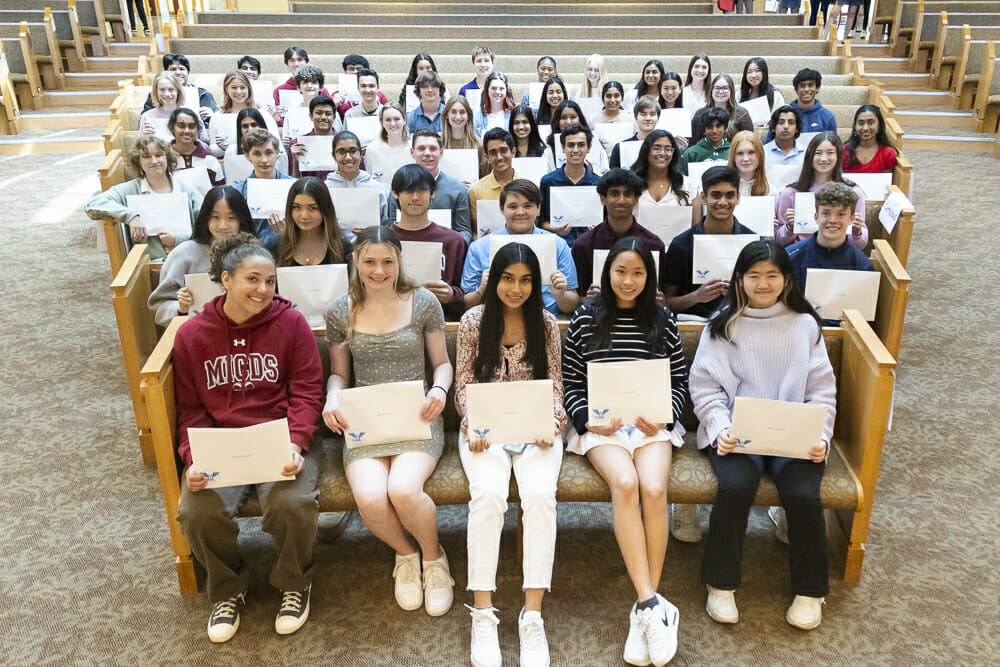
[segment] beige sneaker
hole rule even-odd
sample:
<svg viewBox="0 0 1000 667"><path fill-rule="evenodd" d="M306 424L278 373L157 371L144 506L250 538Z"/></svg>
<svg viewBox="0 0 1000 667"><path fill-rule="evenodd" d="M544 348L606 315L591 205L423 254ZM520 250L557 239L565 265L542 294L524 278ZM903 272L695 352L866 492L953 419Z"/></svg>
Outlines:
<svg viewBox="0 0 1000 667"><path fill-rule="evenodd" d="M796 595L786 614L786 619L789 624L803 630L810 630L819 626L822 619L822 607L825 602L825 598L819 598L800 595Z"/></svg>
<svg viewBox="0 0 1000 667"><path fill-rule="evenodd" d="M423 582L425 611L432 616L440 616L446 614L451 608L453 604L453 595L454 581L451 576L447 556L441 548L441 558L431 561L423 561Z"/></svg>
<svg viewBox="0 0 1000 667"><path fill-rule="evenodd" d="M739 613L735 601L734 591L720 590L707 585L708 595L706 606L706 611L713 620L721 623L736 624L739 620Z"/></svg>
<svg viewBox="0 0 1000 667"><path fill-rule="evenodd" d="M394 589L396 602L403 610L410 611L418 609L423 603L423 592L421 584L420 553L416 552L403 556L396 554L393 575L395 582Z"/></svg>
<svg viewBox="0 0 1000 667"><path fill-rule="evenodd" d="M681 542L690 543L698 543L702 538L702 534L697 509L697 505L681 504L673 504L670 527L670 532L673 537Z"/></svg>

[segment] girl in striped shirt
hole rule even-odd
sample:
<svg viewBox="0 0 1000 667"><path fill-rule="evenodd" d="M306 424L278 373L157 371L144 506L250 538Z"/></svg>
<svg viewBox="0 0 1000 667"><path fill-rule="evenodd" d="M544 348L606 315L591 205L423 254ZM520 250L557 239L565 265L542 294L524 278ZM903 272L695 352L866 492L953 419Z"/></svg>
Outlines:
<svg viewBox="0 0 1000 667"><path fill-rule="evenodd" d="M594 300L578 309L571 320L563 354L565 408L572 423L567 450L586 456L611 487L614 532L638 598L630 613L630 628L624 651L625 662L635 665L665 665L676 652L678 609L657 593L667 545L667 486L672 454L670 445L681 446L683 430L678 422L688 398L686 364L673 313L656 303L656 282L653 255L642 241L632 236L617 241L610 251L600 278L601 290ZM673 422L659 425L641 417L633 424L622 424L618 418L605 427L588 424L587 363L655 359L670 359Z"/></svg>

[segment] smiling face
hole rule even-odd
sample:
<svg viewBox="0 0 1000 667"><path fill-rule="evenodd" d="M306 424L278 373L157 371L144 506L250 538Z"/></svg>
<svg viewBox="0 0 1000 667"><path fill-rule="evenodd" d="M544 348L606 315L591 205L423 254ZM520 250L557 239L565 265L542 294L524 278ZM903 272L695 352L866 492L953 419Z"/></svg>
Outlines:
<svg viewBox="0 0 1000 667"><path fill-rule="evenodd" d="M505 219L507 231L511 234L531 234L540 211L538 204L517 193L508 193L501 211Z"/></svg>
<svg viewBox="0 0 1000 667"><path fill-rule="evenodd" d="M644 289L647 278L645 265L639 254L633 251L626 251L618 254L614 259L609 270L611 287L616 299L617 308L631 308L635 306L637 299Z"/></svg>
<svg viewBox="0 0 1000 667"><path fill-rule="evenodd" d="M600 70L597 65L592 63L588 63L586 69L586 77L592 86L597 84L600 80Z"/></svg>
<svg viewBox="0 0 1000 667"><path fill-rule="evenodd" d="M822 141L817 147L813 159L813 166L816 174L828 177L834 170L837 162L838 152L835 146L829 141Z"/></svg>
<svg viewBox="0 0 1000 667"><path fill-rule="evenodd" d="M173 74L182 86L187 85L188 73L189 75L188 69L182 64L178 62L174 62L169 66L167 71Z"/></svg>
<svg viewBox="0 0 1000 667"><path fill-rule="evenodd" d="M231 276L228 272L223 272L221 278L227 293L224 309L227 316L236 323L241 323L266 310L273 300L276 286L276 270L273 262L264 257L254 255L244 259L242 263Z"/></svg>
<svg viewBox="0 0 1000 667"><path fill-rule="evenodd" d="M566 99L561 86L556 85L552 85L548 87L546 94L546 102L553 108L557 107L562 102Z"/></svg>
<svg viewBox="0 0 1000 667"><path fill-rule="evenodd" d="M611 87L604 93L603 100L605 108L608 112L616 113L620 110L622 99L621 93L616 87Z"/></svg>
<svg viewBox="0 0 1000 667"><path fill-rule="evenodd" d="M474 62L474 69L478 77L485 79L493 70L493 60L488 54L480 54L475 57Z"/></svg>
<svg viewBox="0 0 1000 667"><path fill-rule="evenodd" d="M565 142L563 145L563 150L566 157L566 165L578 167L583 166L590 148L587 139L586 134L581 132L576 134L568 135L563 135Z"/></svg>
<svg viewBox="0 0 1000 667"><path fill-rule="evenodd" d="M636 124L639 131L646 134L654 130L659 116L657 109L643 108L636 116Z"/></svg>
<svg viewBox="0 0 1000 667"><path fill-rule="evenodd" d="M658 86L660 77L659 70L656 66L650 65L645 67L643 73L643 80L646 85L654 89Z"/></svg>
<svg viewBox="0 0 1000 667"><path fill-rule="evenodd" d="M668 137L660 137L650 146L649 157L649 163L651 168L657 171L665 169L669 166L674 154L674 147L671 141Z"/></svg>
<svg viewBox="0 0 1000 667"><path fill-rule="evenodd" d="M431 174L436 176L439 162L442 156L443 151L436 138L428 136L422 136L416 138L411 149L411 155L417 164L425 167Z"/></svg>
<svg viewBox="0 0 1000 667"><path fill-rule="evenodd" d="M294 53L286 62L286 66L291 74L294 75L301 66L308 63L308 59Z"/></svg>
<svg viewBox="0 0 1000 667"><path fill-rule="evenodd" d="M292 220L301 232L309 232L319 228L323 225L323 220L318 203L312 196L305 194L297 194L292 203Z"/></svg>
<svg viewBox="0 0 1000 667"><path fill-rule="evenodd" d="M795 89L799 105L807 108L812 106L814 102L819 89L815 81L801 81Z"/></svg>
<svg viewBox="0 0 1000 667"><path fill-rule="evenodd" d="M335 115L335 111L332 106L325 104L317 104L314 108L310 115L314 128L314 134L321 135L327 135L332 133Z"/></svg>
<svg viewBox="0 0 1000 667"><path fill-rule="evenodd" d="M720 146L723 142L726 128L726 126L718 122L712 122L714 123L706 124L704 131L704 135L710 144L716 147Z"/></svg>
<svg viewBox="0 0 1000 667"><path fill-rule="evenodd" d="M532 289L532 276L529 268L524 263L514 263L504 269L497 284L497 295L502 304L509 310L519 310L523 304L530 296Z"/></svg>
<svg viewBox="0 0 1000 667"><path fill-rule="evenodd" d="M449 125L456 134L463 134L468 121L468 113L462 104L456 103L448 110L447 118Z"/></svg>
<svg viewBox="0 0 1000 667"><path fill-rule="evenodd" d="M730 183L722 181L711 186L705 195L707 218L715 223L726 224L732 220L733 212L739 201L739 190Z"/></svg>
<svg viewBox="0 0 1000 667"><path fill-rule="evenodd" d="M741 177L745 180L751 180L760 162L753 144L749 141L744 140L731 149L734 156L734 166L739 170Z"/></svg>
<svg viewBox="0 0 1000 667"><path fill-rule="evenodd" d="M517 139L526 139L530 136L531 125L529 120L523 114L519 114L512 120L512 132Z"/></svg>
<svg viewBox="0 0 1000 667"><path fill-rule="evenodd" d="M299 84L298 89L303 95L305 102L316 96L320 91L321 87L318 81L303 81Z"/></svg>
<svg viewBox="0 0 1000 667"><path fill-rule="evenodd" d="M556 74L556 68L554 63L548 60L545 60L538 64L536 70L539 82L546 82Z"/></svg>
<svg viewBox="0 0 1000 667"><path fill-rule="evenodd" d="M635 193L632 189L625 186L613 186L608 189L607 195L600 197L602 205L606 207L609 220L620 221L630 221L634 211L638 204L639 195Z"/></svg>
<svg viewBox="0 0 1000 667"><path fill-rule="evenodd" d="M378 244L372 243L363 249L356 263L359 278L366 291L376 292L393 289L399 274L399 267L398 258L394 248L386 244Z"/></svg>
<svg viewBox="0 0 1000 667"><path fill-rule="evenodd" d="M498 139L492 139L487 142L486 151L487 159L494 173L506 174L511 167L513 155L511 150L505 141Z"/></svg>
<svg viewBox="0 0 1000 667"><path fill-rule="evenodd" d="M567 107L562 110L560 117L559 126L560 131L573 124L580 124L580 119L579 114L571 107Z"/></svg>
<svg viewBox="0 0 1000 667"><path fill-rule="evenodd" d="M708 63L705 60L697 59L691 69L691 75L693 80L701 81L703 82L708 76L710 68Z"/></svg>
<svg viewBox="0 0 1000 667"><path fill-rule="evenodd" d="M721 77L716 79L712 87L712 98L715 106L723 107L728 103L732 96L732 92L727 81Z"/></svg>
<svg viewBox="0 0 1000 667"><path fill-rule="evenodd" d="M163 177L167 172L167 155L155 144L152 143L147 145L141 154L139 160L140 169L147 178L151 175Z"/></svg>
<svg viewBox="0 0 1000 667"><path fill-rule="evenodd" d="M254 168L254 173L257 177L274 178L275 174L276 163L278 156L277 149L270 143L267 144L251 147L246 154L246 158L250 161Z"/></svg>
<svg viewBox="0 0 1000 667"><path fill-rule="evenodd" d="M499 110L501 107L507 95L507 87L502 79L494 79L489 83L488 94L490 103L492 107Z"/></svg>
<svg viewBox="0 0 1000 667"><path fill-rule="evenodd" d="M358 77L358 88L362 101L370 105L374 105L377 101L378 83L375 77L368 75Z"/></svg>
<svg viewBox="0 0 1000 667"><path fill-rule="evenodd" d="M244 73L251 81L258 80L260 75L260 71L248 62L244 62L240 67L240 71Z"/></svg>
<svg viewBox="0 0 1000 667"><path fill-rule="evenodd" d="M869 111L864 111L857 115L854 125L855 132L863 143L868 143L876 140L877 133L879 124L878 119L874 113Z"/></svg>
<svg viewBox="0 0 1000 667"><path fill-rule="evenodd" d="M176 107L178 98L178 94L171 82L166 79L161 79L157 84L157 95L163 108L172 109Z"/></svg>
<svg viewBox="0 0 1000 667"><path fill-rule="evenodd" d="M397 136L401 136L405 120L400 112L395 109L387 109L382 116L382 125L389 137Z"/></svg>
<svg viewBox="0 0 1000 667"><path fill-rule="evenodd" d="M239 220L225 199L219 199L213 207L211 215L208 223L209 231L213 241L225 239L236 234L239 230Z"/></svg>
<svg viewBox="0 0 1000 667"><path fill-rule="evenodd" d="M237 78L233 78L226 87L226 92L231 102L237 105L245 105L249 97L249 90L243 81L242 81Z"/></svg>
<svg viewBox="0 0 1000 667"><path fill-rule="evenodd" d="M817 207L815 218L818 226L818 242L822 247L835 248L842 245L852 224L854 211L844 206L828 205L822 205Z"/></svg>
<svg viewBox="0 0 1000 667"><path fill-rule="evenodd" d="M348 180L353 180L358 174L360 170L361 156L361 148L357 141L351 140L346 140L335 143L333 154L338 167L338 171L342 176Z"/></svg>
<svg viewBox="0 0 1000 667"><path fill-rule="evenodd" d="M187 113L182 113L178 115L173 128L173 132L175 139L175 145L187 152L187 149L193 147L197 139L199 131L198 121Z"/></svg>
<svg viewBox="0 0 1000 667"><path fill-rule="evenodd" d="M673 106L682 91L682 87L676 80L667 78L660 84L660 95L667 104L668 108Z"/></svg>
<svg viewBox="0 0 1000 667"><path fill-rule="evenodd" d="M754 90L763 82L763 73L760 68L756 63L752 63L747 66L745 74L745 79Z"/></svg>
<svg viewBox="0 0 1000 667"><path fill-rule="evenodd" d="M757 309L764 309L775 305L783 294L787 281L777 266L772 261L761 261L753 264L750 268L742 277L740 283L745 294L750 307Z"/></svg>

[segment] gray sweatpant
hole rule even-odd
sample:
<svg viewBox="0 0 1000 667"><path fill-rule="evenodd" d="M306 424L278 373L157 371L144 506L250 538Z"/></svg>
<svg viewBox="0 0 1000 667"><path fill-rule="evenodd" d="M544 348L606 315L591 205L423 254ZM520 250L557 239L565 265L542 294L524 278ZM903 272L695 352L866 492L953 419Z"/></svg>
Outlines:
<svg viewBox="0 0 1000 667"><path fill-rule="evenodd" d="M302 589L310 583L313 564L312 554L316 539L318 515L318 452L304 453L304 466L295 480L255 484L263 514L262 529L272 536L278 553L277 559L270 576L270 584L282 591ZM180 505L177 517L183 533L190 543L194 556L207 570L207 595L213 603L244 593L247 588L246 571L238 545L239 528L235 516L241 502L250 489L248 485L189 492L182 476ZM317 438L313 445L320 446Z"/></svg>

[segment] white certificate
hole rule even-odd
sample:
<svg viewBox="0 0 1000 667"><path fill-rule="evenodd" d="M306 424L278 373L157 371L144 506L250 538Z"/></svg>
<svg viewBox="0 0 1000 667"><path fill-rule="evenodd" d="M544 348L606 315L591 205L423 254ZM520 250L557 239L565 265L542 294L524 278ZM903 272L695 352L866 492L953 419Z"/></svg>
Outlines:
<svg viewBox="0 0 1000 667"><path fill-rule="evenodd" d="M794 207L795 212L793 230L794 234L811 234L818 231L818 226L815 216L816 212L815 203L815 193L809 192L795 192Z"/></svg>
<svg viewBox="0 0 1000 667"><path fill-rule="evenodd" d="M224 168L226 179L226 185L232 185L240 181L248 178L253 174L254 170L253 166L245 156L240 154L230 154L225 157L225 163Z"/></svg>
<svg viewBox="0 0 1000 667"><path fill-rule="evenodd" d="M588 227L600 224L603 220L603 207L595 186L558 186L549 188L550 204L549 208L550 216L550 224L555 226L568 224L573 227Z"/></svg>
<svg viewBox="0 0 1000 667"><path fill-rule="evenodd" d="M599 97L581 97L574 100L580 107L585 119L589 118L600 112L603 107L603 100Z"/></svg>
<svg viewBox="0 0 1000 667"><path fill-rule="evenodd" d="M600 286L605 263L610 252L610 249L593 249L592 268L592 284ZM647 276L647 280L651 279L658 283L660 251L651 251L654 261L654 277Z"/></svg>
<svg viewBox="0 0 1000 667"><path fill-rule="evenodd" d="M886 199L879 212L879 219L888 233L892 233L902 211L913 209L913 205L906 195L901 192L892 192Z"/></svg>
<svg viewBox="0 0 1000 667"><path fill-rule="evenodd" d="M771 110L766 95L740 102L739 106L746 110L755 126L765 125L769 123L771 116Z"/></svg>
<svg viewBox="0 0 1000 667"><path fill-rule="evenodd" d="M429 242L401 241L402 251L401 261L404 274L410 279L419 284L442 280L442 271L444 262L443 253L443 244L439 242Z"/></svg>
<svg viewBox="0 0 1000 667"><path fill-rule="evenodd" d="M828 408L824 405L788 402L736 396L730 430L731 436L737 439L736 453L754 454L809 459L809 449L821 441L826 423Z"/></svg>
<svg viewBox="0 0 1000 667"><path fill-rule="evenodd" d="M428 220L447 229L451 229L451 209L438 209L432 208L427 211ZM399 223L401 220L401 212L397 207L395 215L395 222Z"/></svg>
<svg viewBox="0 0 1000 667"><path fill-rule="evenodd" d="M243 428L189 428L188 433L194 469L208 478L208 488L215 488L280 481L294 480L295 476L283 476L280 471L292 462L292 449L287 419L283 418Z"/></svg>
<svg viewBox="0 0 1000 667"><path fill-rule="evenodd" d="M496 231L502 228L506 225L506 221L501 212L498 200L488 200L480 199L476 201L476 212L477 234L480 236Z"/></svg>
<svg viewBox="0 0 1000 667"><path fill-rule="evenodd" d="M348 424L348 429L345 435L345 445L349 448L389 443L431 439L431 424L421 420L419 415L425 401L425 394L422 381L409 381L338 390L337 394L339 409Z"/></svg>
<svg viewBox="0 0 1000 667"><path fill-rule="evenodd" d="M191 109L197 113L200 108L200 95L198 87L194 85L185 85L183 88L184 103L180 106Z"/></svg>
<svg viewBox="0 0 1000 667"><path fill-rule="evenodd" d="M374 116L350 117L345 120L347 130L357 135L364 147L378 139L382 128L379 118L379 114Z"/></svg>
<svg viewBox="0 0 1000 667"><path fill-rule="evenodd" d="M630 169L637 159L643 142L636 140L626 140L618 143L619 153L619 160L621 168Z"/></svg>
<svg viewBox="0 0 1000 667"><path fill-rule="evenodd" d="M247 203L252 216L257 219L268 218L272 212L284 218L289 189L295 183L295 179L273 179L251 178L247 180Z"/></svg>
<svg viewBox="0 0 1000 667"><path fill-rule="evenodd" d="M300 311L312 327L323 326L325 312L334 300L347 293L348 287L348 273L346 264L321 264L323 265L277 267L278 290L281 296L292 302L294 308Z"/></svg>
<svg viewBox="0 0 1000 667"><path fill-rule="evenodd" d="M468 439L486 439L492 446L514 443L531 443L538 440L553 441L555 433L553 405L553 382L549 379L542 380L480 383L466 384L467 412L469 424Z"/></svg>
<svg viewBox="0 0 1000 667"><path fill-rule="evenodd" d="M490 265L499 249L505 245L512 242L522 243L530 247L535 254L539 262L543 286L551 284L551 275L558 269L557 258L557 235L547 233L543 234L489 234L490 252Z"/></svg>
<svg viewBox="0 0 1000 667"><path fill-rule="evenodd" d="M537 127L540 137L543 142L547 142L548 137L552 134L552 129L551 125L546 123L547 124L539 124ZM558 143L558 139L556 139L554 143ZM558 132L557 135L558 138Z"/></svg>
<svg viewBox="0 0 1000 667"><path fill-rule="evenodd" d="M704 173L710 168L718 166L727 166L728 162L720 160L705 160L707 161L694 162L687 165L690 182L694 191L699 193L702 189L702 178Z"/></svg>
<svg viewBox="0 0 1000 667"><path fill-rule="evenodd" d="M187 192L172 192L147 194L127 195L126 200L127 207L140 216L149 236L153 236L162 232L166 232L175 236L180 235L189 236L192 232L192 223Z"/></svg>
<svg viewBox="0 0 1000 667"><path fill-rule="evenodd" d="M831 320L840 320L845 309L854 309L859 310L866 321L874 320L877 303L881 274L875 271L808 268L805 289L805 297L816 309L817 313L821 318Z"/></svg>
<svg viewBox="0 0 1000 667"><path fill-rule="evenodd" d="M189 310L189 314L196 314L200 312L204 309L205 305L217 296L225 293L225 289L220 284L212 281L208 273L197 273L195 274L185 274L185 287L191 291L193 299L193 303Z"/></svg>
<svg viewBox="0 0 1000 667"><path fill-rule="evenodd" d="M338 91L349 101L359 103L361 99L358 87L358 78L356 74L340 73L338 76Z"/></svg>
<svg viewBox="0 0 1000 667"><path fill-rule="evenodd" d="M632 123L610 123L602 122L595 124L594 129L595 133L599 136L603 144L612 147L616 144L630 138L635 134Z"/></svg>
<svg viewBox="0 0 1000 667"><path fill-rule="evenodd" d="M374 188L330 188L331 195L335 208L338 225L343 229L360 228L380 225L380 210L379 191Z"/></svg>
<svg viewBox="0 0 1000 667"><path fill-rule="evenodd" d="M228 146L235 143L237 135L237 113L216 113L209 126L215 128L215 136L210 137L213 146L215 137L222 137L224 146Z"/></svg>
<svg viewBox="0 0 1000 667"><path fill-rule="evenodd" d="M892 183L893 174L890 171L885 173L852 173L845 175L845 178L852 181L861 188L864 193L867 202L875 202L884 201L888 194L888 188Z"/></svg>
<svg viewBox="0 0 1000 667"><path fill-rule="evenodd" d="M273 83L268 80L261 79L250 81L254 100L260 109L265 109L274 103L273 92Z"/></svg>
<svg viewBox="0 0 1000 667"><path fill-rule="evenodd" d="M662 129L668 131L675 137L691 137L692 133L691 116L690 111L684 108L671 108L662 110L656 124L656 129Z"/></svg>
<svg viewBox="0 0 1000 667"><path fill-rule="evenodd" d="M462 182L475 182L479 180L479 164L478 149L470 148L468 149L447 149L442 151L438 169L450 177Z"/></svg>
<svg viewBox="0 0 1000 667"><path fill-rule="evenodd" d="M771 193L779 193L786 187L796 182L800 175L802 168L802 164L765 164L765 170Z"/></svg>
<svg viewBox="0 0 1000 667"><path fill-rule="evenodd" d="M420 100L415 91L415 85L406 85L406 97L405 95L406 110L407 114L417 108L420 104Z"/></svg>
<svg viewBox="0 0 1000 667"><path fill-rule="evenodd" d="M533 181L536 185L540 184L541 178L549 171L545 157L514 157L512 161L512 167L519 177Z"/></svg>
<svg viewBox="0 0 1000 667"><path fill-rule="evenodd" d="M540 106L541 94L545 84L545 82L533 82L529 84L528 92L529 94L529 103L532 108L536 109Z"/></svg>
<svg viewBox="0 0 1000 667"><path fill-rule="evenodd" d="M297 90L281 89L279 91L279 105L285 107L287 111L295 107L302 107L303 97L301 92Z"/></svg>
<svg viewBox="0 0 1000 667"><path fill-rule="evenodd" d="M282 129L282 135L285 137L296 138L308 133L314 129L313 123L307 106L301 106L290 107L285 114Z"/></svg>
<svg viewBox="0 0 1000 667"><path fill-rule="evenodd" d="M655 234L668 246L674 237L690 228L692 224L692 206L663 206L648 202L640 202L638 210L638 223Z"/></svg>
<svg viewBox="0 0 1000 667"><path fill-rule="evenodd" d="M673 421L671 394L670 366L668 358L617 362L587 362L588 406L588 422L595 426L609 425L614 418L619 418L623 424L633 424L639 416L654 423L665 424Z"/></svg>
<svg viewBox="0 0 1000 667"><path fill-rule="evenodd" d="M747 196L741 197L734 210L734 217L742 224L748 227L761 236L774 237L774 223L776 204L776 197L768 195L769 196Z"/></svg>
<svg viewBox="0 0 1000 667"><path fill-rule="evenodd" d="M300 171L316 172L321 171L333 171L337 170L337 164L332 154L332 147L333 135L314 135L306 136L298 136L297 143L305 147L306 153L298 157Z"/></svg>
<svg viewBox="0 0 1000 667"><path fill-rule="evenodd" d="M154 117L147 114L140 122L140 126L144 122L148 122L153 128L153 132L154 136L165 141L170 142L174 141L174 136L170 131L168 125L169 119Z"/></svg>
<svg viewBox="0 0 1000 667"><path fill-rule="evenodd" d="M189 190L195 191L204 196L212 187L211 181L206 167L193 167L185 169L175 170L172 175L175 180L183 185Z"/></svg>
<svg viewBox="0 0 1000 667"><path fill-rule="evenodd" d="M480 89L467 89L464 94L474 112L479 109L481 109L480 102L481 104L482 90Z"/></svg>
<svg viewBox="0 0 1000 667"><path fill-rule="evenodd" d="M802 132L796 140L796 146L803 149L807 148L813 137L819 134L819 132Z"/></svg>
<svg viewBox="0 0 1000 667"><path fill-rule="evenodd" d="M743 248L748 244L759 239L758 235L702 234L695 234L693 240L692 284L702 284L714 279L726 280L730 279L738 257Z"/></svg>

